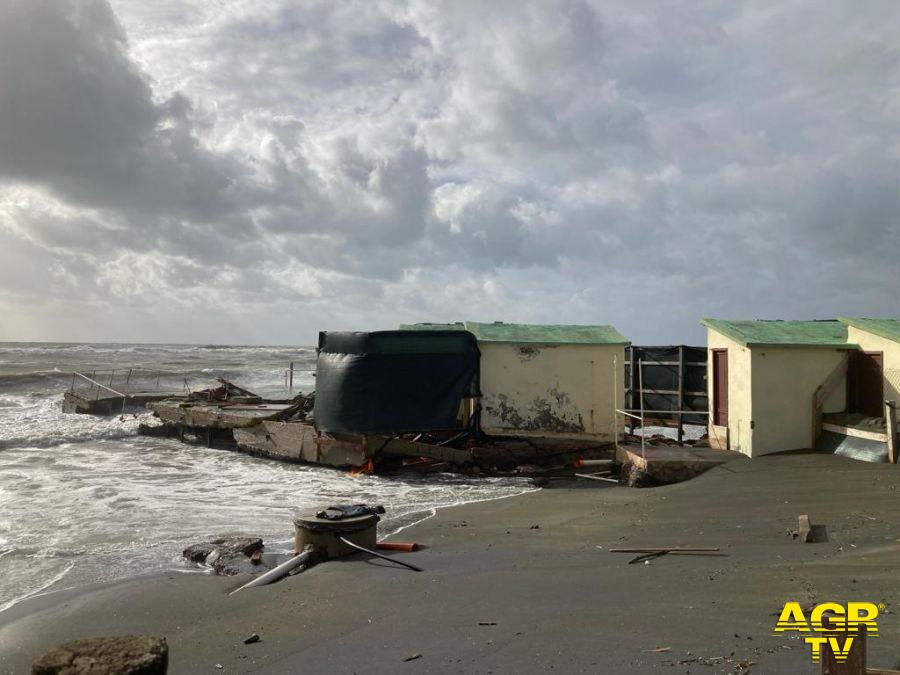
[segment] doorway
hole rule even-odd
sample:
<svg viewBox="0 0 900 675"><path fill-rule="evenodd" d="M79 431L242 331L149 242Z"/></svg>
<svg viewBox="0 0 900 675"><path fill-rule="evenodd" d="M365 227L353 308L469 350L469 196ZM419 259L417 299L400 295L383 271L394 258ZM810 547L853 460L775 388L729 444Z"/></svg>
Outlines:
<svg viewBox="0 0 900 675"><path fill-rule="evenodd" d="M883 356L881 352L851 352L849 361L847 381L847 392L848 412L860 414L867 417L884 417L883 386Z"/></svg>
<svg viewBox="0 0 900 675"><path fill-rule="evenodd" d="M713 389L713 424L717 426L728 426L728 354L727 349L712 349Z"/></svg>

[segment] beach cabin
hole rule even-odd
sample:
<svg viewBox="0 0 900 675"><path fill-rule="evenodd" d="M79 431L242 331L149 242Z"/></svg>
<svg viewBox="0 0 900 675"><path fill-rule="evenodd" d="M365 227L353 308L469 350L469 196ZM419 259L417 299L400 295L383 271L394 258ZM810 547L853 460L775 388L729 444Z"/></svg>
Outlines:
<svg viewBox="0 0 900 675"><path fill-rule="evenodd" d="M900 402L900 319L884 319L839 317L839 321L847 328L847 342L858 345L859 349L853 356L849 365L848 399L848 411L872 417L884 417L884 401Z"/></svg>
<svg viewBox="0 0 900 675"><path fill-rule="evenodd" d="M822 415L845 411L847 406L846 378L848 354L860 348L848 338L848 327L840 321L735 321L705 319L701 322L708 330L709 437L711 446L739 451L751 457L782 451L815 447Z"/></svg>
<svg viewBox="0 0 900 675"><path fill-rule="evenodd" d="M543 325L465 322L454 324L414 324L401 328L420 330L440 330L464 328L475 336L481 356L480 385L481 395L481 427L486 433L586 439L612 443L615 425L615 408L624 406L624 377L625 347L630 344L614 327L605 325Z"/></svg>

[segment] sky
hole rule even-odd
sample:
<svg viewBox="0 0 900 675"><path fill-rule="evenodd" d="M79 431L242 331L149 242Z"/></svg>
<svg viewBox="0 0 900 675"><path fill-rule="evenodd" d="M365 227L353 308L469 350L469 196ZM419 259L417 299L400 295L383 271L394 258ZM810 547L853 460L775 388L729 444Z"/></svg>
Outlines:
<svg viewBox="0 0 900 675"><path fill-rule="evenodd" d="M900 3L893 0L841 1L448 0L256 0L0 0L0 340L105 341L314 344L319 330L387 330L402 322L469 320L613 325L636 344L705 343L700 317L735 319L900 315Z"/></svg>

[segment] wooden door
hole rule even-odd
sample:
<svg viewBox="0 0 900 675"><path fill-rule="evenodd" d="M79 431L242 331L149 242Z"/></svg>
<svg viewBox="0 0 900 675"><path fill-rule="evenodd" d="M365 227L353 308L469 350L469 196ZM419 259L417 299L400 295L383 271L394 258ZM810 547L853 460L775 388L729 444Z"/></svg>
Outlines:
<svg viewBox="0 0 900 675"><path fill-rule="evenodd" d="M728 353L726 349L712 349L713 363L713 423L718 426L728 426Z"/></svg>
<svg viewBox="0 0 900 675"><path fill-rule="evenodd" d="M884 413L883 388L883 376L882 372L883 356L881 352L853 352L850 356L847 381L848 389L848 412L858 413L868 417L883 417Z"/></svg>

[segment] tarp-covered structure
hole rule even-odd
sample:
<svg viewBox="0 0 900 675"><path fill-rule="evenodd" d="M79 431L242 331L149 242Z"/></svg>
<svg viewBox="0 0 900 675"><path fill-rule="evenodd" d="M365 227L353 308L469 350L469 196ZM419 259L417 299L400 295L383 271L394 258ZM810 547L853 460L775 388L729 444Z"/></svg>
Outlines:
<svg viewBox="0 0 900 675"><path fill-rule="evenodd" d="M343 332L321 332L319 336L314 417L316 428L324 432L381 433L402 433L452 428L456 426L462 398L477 395L480 355L475 336L464 330L423 330L417 331Z"/></svg>

